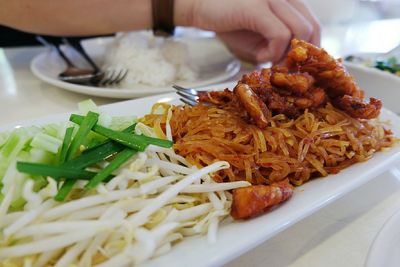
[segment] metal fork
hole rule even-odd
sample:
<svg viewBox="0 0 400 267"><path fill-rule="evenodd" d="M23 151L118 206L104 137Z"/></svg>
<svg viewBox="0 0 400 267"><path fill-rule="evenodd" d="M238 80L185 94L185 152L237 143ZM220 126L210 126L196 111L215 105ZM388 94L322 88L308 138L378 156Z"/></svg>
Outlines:
<svg viewBox="0 0 400 267"><path fill-rule="evenodd" d="M123 80L125 79L129 71L126 69L125 69L118 70L107 70L105 71L105 75L102 80L100 80L97 84L98 86L102 86L118 84Z"/></svg>
<svg viewBox="0 0 400 267"><path fill-rule="evenodd" d="M206 93L206 91L198 91L194 89L182 87L177 85L173 85L172 87L177 90L176 93L182 98L179 98L179 100L188 105L193 106L197 104L198 104L199 96L199 94L204 93Z"/></svg>
<svg viewBox="0 0 400 267"><path fill-rule="evenodd" d="M99 79L90 81L92 84L98 86L102 86L118 84L124 79L125 79L128 73L128 69L123 69L117 70L113 69L102 71L87 53L83 46L81 44L80 39L76 38L63 38L63 42L76 50L89 64L93 68L96 73L103 73Z"/></svg>

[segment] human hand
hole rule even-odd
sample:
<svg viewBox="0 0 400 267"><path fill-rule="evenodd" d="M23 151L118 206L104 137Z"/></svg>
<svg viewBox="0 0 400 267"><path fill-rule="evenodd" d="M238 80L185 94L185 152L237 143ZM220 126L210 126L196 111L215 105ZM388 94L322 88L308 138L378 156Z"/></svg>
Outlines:
<svg viewBox="0 0 400 267"><path fill-rule="evenodd" d="M237 56L244 60L259 63L270 61L276 63L282 60L288 48L292 38L298 38L312 43L316 45L320 45L320 26L317 20L311 12L301 0L192 0L191 13L189 16L191 26L207 30L215 31L233 53Z"/></svg>

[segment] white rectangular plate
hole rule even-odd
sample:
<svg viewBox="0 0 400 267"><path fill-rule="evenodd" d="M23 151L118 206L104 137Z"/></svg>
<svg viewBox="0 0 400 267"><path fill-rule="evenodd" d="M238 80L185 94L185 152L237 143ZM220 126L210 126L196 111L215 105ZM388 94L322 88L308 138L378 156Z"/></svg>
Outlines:
<svg viewBox="0 0 400 267"><path fill-rule="evenodd" d="M400 158L400 147L398 145L388 150L376 153L373 158L366 162L356 164L342 171L338 174L314 180L296 189L294 196L287 202L270 212L251 220L226 224L221 226L218 235L218 241L214 244L209 244L204 236L197 236L188 238L174 246L170 253L149 261L141 266L219 266L237 257L275 235L290 226L354 189L362 185L378 175L388 169L393 162ZM136 115L141 116L148 113L152 105L157 102L180 103L175 94L166 94L141 99L126 101L101 107L101 110L111 115ZM0 131L10 130L16 126L39 125L60 121L66 121L70 114L61 114L44 118L10 124L6 126L0 127ZM391 121L391 127L396 136L400 136L400 118L390 111L383 109L381 115L381 121ZM227 87L232 88L232 84L213 85L211 89L222 89Z"/></svg>

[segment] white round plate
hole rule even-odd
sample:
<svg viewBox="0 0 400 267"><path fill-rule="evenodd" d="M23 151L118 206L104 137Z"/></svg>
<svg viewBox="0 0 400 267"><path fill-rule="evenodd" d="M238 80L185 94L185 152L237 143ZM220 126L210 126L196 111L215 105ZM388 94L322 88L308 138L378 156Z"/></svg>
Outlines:
<svg viewBox="0 0 400 267"><path fill-rule="evenodd" d="M366 267L376 267L380 266L391 267L396 267L400 266L400 211L398 211L386 221L382 228L379 232L374 241L369 251L368 258L367 257Z"/></svg>
<svg viewBox="0 0 400 267"><path fill-rule="evenodd" d="M193 82L182 82L176 81L179 85L192 88L201 87L227 80L239 72L240 68L240 61L233 56L223 45L217 38L180 38L178 39L187 45L189 53L189 59L194 68L198 71L198 79ZM56 53L55 51L46 51L36 56L31 63L31 69L34 75L45 82L66 90L94 96L125 99L157 94L172 91L171 86L163 87L154 87L140 84L131 86L133 88L107 87L98 87L73 84L61 81L56 77L66 68L65 64ZM97 63L102 64L102 60L107 44L112 41L113 37L102 37L84 40L82 43L88 53ZM79 66L85 66L86 64L80 56L71 49L67 47L62 47L70 59Z"/></svg>

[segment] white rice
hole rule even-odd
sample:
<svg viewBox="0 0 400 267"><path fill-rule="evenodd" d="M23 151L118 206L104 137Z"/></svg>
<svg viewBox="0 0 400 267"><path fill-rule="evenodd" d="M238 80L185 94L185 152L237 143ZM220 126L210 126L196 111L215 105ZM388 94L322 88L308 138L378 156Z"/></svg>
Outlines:
<svg viewBox="0 0 400 267"><path fill-rule="evenodd" d="M140 31L142 32L119 33L107 49L104 64L104 68L120 69L125 68L129 71L127 76L120 85L124 87L129 87L133 85L141 84L153 86L168 86L178 81L193 81L197 79L197 74L193 68L189 63L188 50L186 44L175 40L155 37L148 31Z"/></svg>

